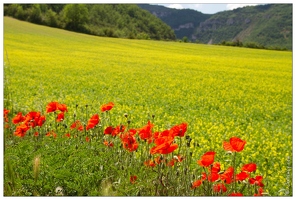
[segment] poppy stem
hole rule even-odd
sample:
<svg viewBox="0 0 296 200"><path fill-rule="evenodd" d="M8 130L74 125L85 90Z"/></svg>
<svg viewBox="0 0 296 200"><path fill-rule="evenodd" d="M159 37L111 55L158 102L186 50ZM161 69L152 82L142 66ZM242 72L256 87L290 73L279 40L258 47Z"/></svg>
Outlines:
<svg viewBox="0 0 296 200"><path fill-rule="evenodd" d="M235 171L236 168L235 163L236 165L235 160L236 156L236 152L234 152L233 165L233 170L234 168L233 173L234 189L234 192L236 192L236 183L235 176L236 178Z"/></svg>

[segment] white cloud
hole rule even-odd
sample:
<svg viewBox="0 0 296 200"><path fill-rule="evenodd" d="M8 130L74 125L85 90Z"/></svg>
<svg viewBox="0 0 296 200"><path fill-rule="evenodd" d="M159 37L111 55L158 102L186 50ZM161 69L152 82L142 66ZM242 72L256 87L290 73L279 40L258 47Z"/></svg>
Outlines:
<svg viewBox="0 0 296 200"><path fill-rule="evenodd" d="M179 9L184 9L184 7L180 4L171 4L166 7L172 8Z"/></svg>
<svg viewBox="0 0 296 200"><path fill-rule="evenodd" d="M255 6L259 4L227 4L226 7L228 10L232 10L237 8L249 6Z"/></svg>

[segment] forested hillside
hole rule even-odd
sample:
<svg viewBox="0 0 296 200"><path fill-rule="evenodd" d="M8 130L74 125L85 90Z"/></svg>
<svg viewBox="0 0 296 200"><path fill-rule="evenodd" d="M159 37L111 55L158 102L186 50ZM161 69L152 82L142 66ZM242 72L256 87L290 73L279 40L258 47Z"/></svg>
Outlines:
<svg viewBox="0 0 296 200"><path fill-rule="evenodd" d="M166 24L158 18L147 11L140 8L136 5L128 4L4 4L4 15L27 21L34 23L80 32L101 36L144 39L169 40L174 40L175 36L174 31Z"/></svg>

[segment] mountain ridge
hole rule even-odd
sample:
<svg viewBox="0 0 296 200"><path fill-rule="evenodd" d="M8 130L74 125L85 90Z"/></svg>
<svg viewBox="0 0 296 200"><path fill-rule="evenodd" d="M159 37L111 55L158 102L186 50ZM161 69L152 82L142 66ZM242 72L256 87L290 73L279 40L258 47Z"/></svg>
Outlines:
<svg viewBox="0 0 296 200"><path fill-rule="evenodd" d="M255 43L267 47L273 47L275 46L283 48L292 49L292 4L269 4L253 6L249 6L228 11L223 11L213 14L204 14L198 11L187 9L182 9L182 10L167 8L163 6L157 5L138 4L138 6L149 11L151 13L158 17L171 27L175 32L177 38L181 39L186 36L190 41L208 44L218 44L227 41L233 42L237 41L245 43ZM178 20L171 20L176 18L177 15Z"/></svg>

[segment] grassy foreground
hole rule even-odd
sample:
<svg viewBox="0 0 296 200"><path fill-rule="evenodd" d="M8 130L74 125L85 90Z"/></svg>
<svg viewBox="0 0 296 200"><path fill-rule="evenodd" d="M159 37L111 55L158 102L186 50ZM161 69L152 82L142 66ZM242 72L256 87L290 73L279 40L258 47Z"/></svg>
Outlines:
<svg viewBox="0 0 296 200"><path fill-rule="evenodd" d="M257 166L256 174L264 175L265 191L273 196L292 196L292 52L284 52L170 42L101 38L35 25L4 17L4 74L5 78L4 105L12 119L18 112L40 111L45 114L46 105L53 100L68 105L69 114L64 123L73 122L73 113L85 123L95 113L99 113L101 104L113 101L115 105L112 111L112 125L126 124L125 112L129 117L131 127L141 127L146 125L148 120L153 120L153 132L162 131L182 122L188 123L187 133L192 139L190 147L192 161L196 162L206 151L215 150L217 160L223 160L226 156L222 146L222 141L228 141L231 137L236 136L247 141L243 152L237 156L237 163L246 163L255 162ZM16 168L15 178L20 184L28 186L11 195L53 195L55 188L62 184L73 190L68 189L68 195L103 195L102 191L91 193L74 190L73 179L83 182L90 182L87 178L79 179L79 172L67 180L67 174L75 172L68 169L60 175L50 175L49 171L54 174L68 164L59 160L59 157L53 158L46 157L46 152L50 149L49 155L55 155L54 149L58 150L58 144L51 144L45 148L39 147L33 151L30 139L15 138L6 131L5 138L4 164L8 163ZM34 193L29 188L35 184L28 179L34 179L32 172L32 162L39 154L43 160L40 176L43 181L34 186ZM101 182L91 182L99 187L117 182L120 187L118 179L108 179L108 171L114 172L110 169L99 175ZM79 161L82 156L88 155L88 151L95 147L83 146L79 152L69 160L72 164ZM6 164L4 168L4 183L11 182L11 177L7 171L10 167ZM93 166L92 160L84 160L84 164L78 165L86 171ZM221 170L227 169L230 161L225 160L221 165ZM73 146L62 156L67 157L69 152L74 150ZM40 192L36 186L43 188L47 192ZM117 190L116 195L128 195ZM10 130L12 135L15 129L12 124ZM139 189L128 194L136 195ZM44 180L50 183L42 187ZM85 175L95 178L95 174ZM93 150L95 156L98 150ZM88 105L86 113L85 105ZM118 172L119 176L125 176Z"/></svg>

